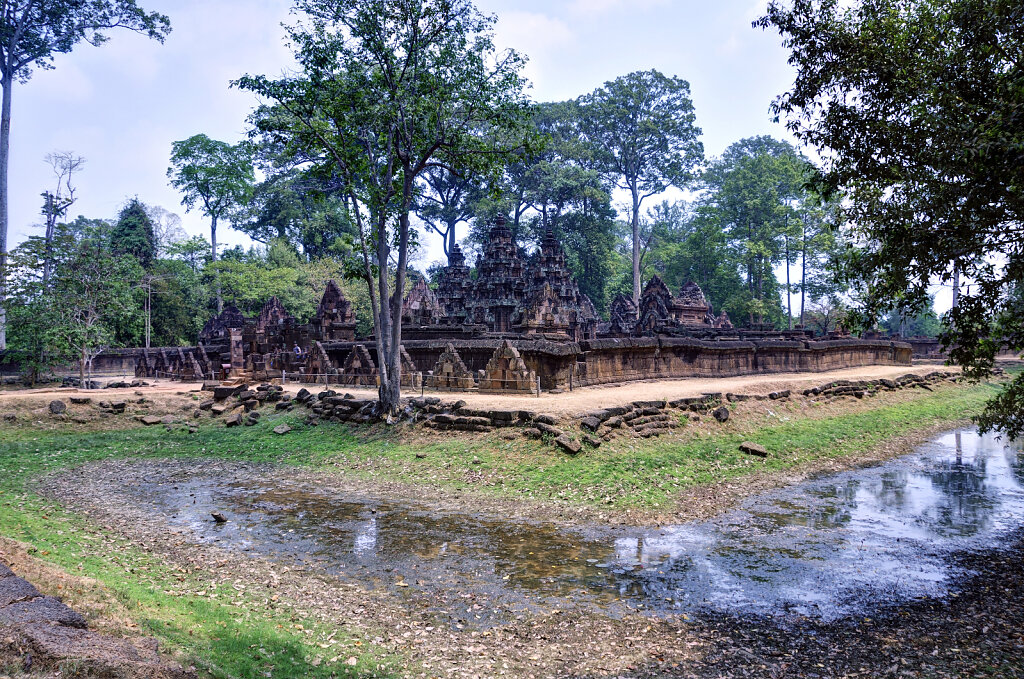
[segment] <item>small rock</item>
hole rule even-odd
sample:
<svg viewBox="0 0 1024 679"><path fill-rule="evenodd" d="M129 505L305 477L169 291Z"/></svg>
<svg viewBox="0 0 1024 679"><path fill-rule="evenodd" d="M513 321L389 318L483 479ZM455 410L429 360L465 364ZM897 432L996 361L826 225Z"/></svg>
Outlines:
<svg viewBox="0 0 1024 679"><path fill-rule="evenodd" d="M416 459L426 459L427 455L425 452L417 452L415 455Z"/></svg>
<svg viewBox="0 0 1024 679"><path fill-rule="evenodd" d="M542 433L540 429L530 427L523 430L523 435L528 438L533 439L538 439L542 438Z"/></svg>
<svg viewBox="0 0 1024 679"><path fill-rule="evenodd" d="M289 433L292 429L289 425L285 424L281 424L276 427L272 430L275 434L282 435Z"/></svg>
<svg viewBox="0 0 1024 679"><path fill-rule="evenodd" d="M556 425L559 420L552 415L543 413L537 415L533 418L534 422L549 425Z"/></svg>
<svg viewBox="0 0 1024 679"><path fill-rule="evenodd" d="M67 409L67 404L60 400L54 400L49 403L49 413L56 415L63 414Z"/></svg>
<svg viewBox="0 0 1024 679"><path fill-rule="evenodd" d="M714 410L712 414L716 420L723 423L729 420L731 413L728 407L724 406L720 406L720 407Z"/></svg>
<svg viewBox="0 0 1024 679"><path fill-rule="evenodd" d="M739 450L747 454L762 457L768 457L768 451L761 445L749 441L740 443Z"/></svg>
<svg viewBox="0 0 1024 679"><path fill-rule="evenodd" d="M584 441L592 447L596 448L600 447L601 443L602 443L601 439L592 436L586 435L588 436L584 436Z"/></svg>
<svg viewBox="0 0 1024 679"><path fill-rule="evenodd" d="M5 422L15 422L17 419L17 414L8 412L10 413L5 413L2 417Z"/></svg>
<svg viewBox="0 0 1024 679"><path fill-rule="evenodd" d="M139 422L146 426L154 426L162 423L161 418L153 415L146 415L139 417Z"/></svg>
<svg viewBox="0 0 1024 679"><path fill-rule="evenodd" d="M79 405L86 405L91 403L91 397L77 397L73 396L69 399L72 404Z"/></svg>
<svg viewBox="0 0 1024 679"><path fill-rule="evenodd" d="M167 425L172 425L177 422L177 418L172 415L166 415L160 419L160 423Z"/></svg>
<svg viewBox="0 0 1024 679"><path fill-rule="evenodd" d="M596 432L601 424L601 420L596 417L588 416L581 421L581 425L592 432Z"/></svg>
<svg viewBox="0 0 1024 679"><path fill-rule="evenodd" d="M227 427L234 427L242 425L242 414L235 414L225 419L225 423Z"/></svg>
<svg viewBox="0 0 1024 679"><path fill-rule="evenodd" d="M211 515L216 523L221 524L228 522L228 520L222 513L218 512L212 512Z"/></svg>

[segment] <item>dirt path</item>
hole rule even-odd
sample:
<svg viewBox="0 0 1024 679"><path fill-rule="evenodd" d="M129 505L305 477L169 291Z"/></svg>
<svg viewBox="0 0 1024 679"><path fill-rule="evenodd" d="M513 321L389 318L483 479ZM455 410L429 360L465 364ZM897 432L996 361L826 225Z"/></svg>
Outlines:
<svg viewBox="0 0 1024 679"><path fill-rule="evenodd" d="M823 372L752 375L723 378L697 378L649 381L587 387L559 394L542 393L540 397L448 392L426 392L450 400L464 399L470 407L484 409L525 409L563 416L576 415L607 406L624 404L639 400L674 399L696 396L711 392L763 395L786 389L801 389L835 380L862 380L897 377L909 373L924 374L938 370L958 370L931 363L910 366L868 366ZM72 396L88 396L95 400L136 400L143 396L157 405L180 404L180 397L199 390L200 384L163 381L157 381L148 387L86 391L73 388L52 388L0 391L0 412L22 410L43 410L51 400L68 398ZM374 398L377 390L369 388L334 387L364 398ZM304 385L288 384L286 390L295 394Z"/></svg>

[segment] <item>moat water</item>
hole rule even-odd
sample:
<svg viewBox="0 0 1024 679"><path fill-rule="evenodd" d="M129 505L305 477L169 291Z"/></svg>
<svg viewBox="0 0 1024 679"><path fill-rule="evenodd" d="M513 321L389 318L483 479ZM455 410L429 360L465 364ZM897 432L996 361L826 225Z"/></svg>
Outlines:
<svg viewBox="0 0 1024 679"><path fill-rule="evenodd" d="M870 611L925 596L942 596L960 573L953 558L959 552L995 547L1024 522L1024 459L1020 446L965 430L942 435L909 455L881 465L828 476L750 498L738 508L707 521L649 529L596 526L573 528L443 510L413 501L371 498L283 480L275 473L272 484L250 469L239 469L237 476L205 475L201 466L185 481L148 473L145 482L123 490L136 502L160 513L193 539L258 554L290 566L320 571L373 588L385 588L413 604L449 615L454 623L487 625L523 611L590 607L615 615L641 610L661 614L708 610L776 616L816 616L827 620ZM230 519L221 525L210 519L214 510Z"/></svg>

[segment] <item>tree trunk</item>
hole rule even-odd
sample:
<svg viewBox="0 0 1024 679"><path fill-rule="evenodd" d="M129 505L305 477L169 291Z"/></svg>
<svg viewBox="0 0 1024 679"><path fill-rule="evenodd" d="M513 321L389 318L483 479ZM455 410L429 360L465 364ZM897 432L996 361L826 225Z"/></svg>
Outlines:
<svg viewBox="0 0 1024 679"><path fill-rule="evenodd" d="M633 303L639 310L640 294L640 226L639 222L640 216L640 201L637 187L631 187L632 205L632 240L633 290Z"/></svg>
<svg viewBox="0 0 1024 679"><path fill-rule="evenodd" d="M952 308L956 308L959 302L960 290L959 292L960 282L960 269L958 263L954 261L953 265L952 296Z"/></svg>
<svg viewBox="0 0 1024 679"><path fill-rule="evenodd" d="M212 263L217 262L217 235L216 237L218 219L216 215L212 217L211 226L211 241ZM223 304L222 291L219 273L215 269L216 285L217 307L218 316L223 312Z"/></svg>
<svg viewBox="0 0 1024 679"><path fill-rule="evenodd" d="M806 289L806 257L807 249L806 222L802 223L802 237L801 260L802 260L801 285L800 318L800 323L801 327L805 327L805 311Z"/></svg>
<svg viewBox="0 0 1024 679"><path fill-rule="evenodd" d="M43 281L43 285L44 289L48 289L52 270L53 244L57 215L55 214L54 195L48 192L44 196L46 196L45 212L46 224Z"/></svg>
<svg viewBox="0 0 1024 679"><path fill-rule="evenodd" d="M792 294L790 272L790 255L788 234L785 238L786 274L787 309L788 318L787 323L789 331L793 329L792 318Z"/></svg>
<svg viewBox="0 0 1024 679"><path fill-rule="evenodd" d="M449 224L448 237L448 244L446 250L446 254L449 260L449 264L451 264L451 255L455 248L456 244L456 223Z"/></svg>
<svg viewBox="0 0 1024 679"><path fill-rule="evenodd" d="M381 359L384 363L379 391L379 403L381 414L388 418L394 417L399 413L401 394L401 372L402 310L407 267L410 224L409 210L412 202L414 186L411 172L407 167L405 171L406 180L403 186L403 206L399 219L399 248L394 292L386 301L382 298L382 308L389 307L390 333ZM386 258L380 268L385 275L382 280L386 281Z"/></svg>
<svg viewBox="0 0 1024 679"><path fill-rule="evenodd" d="M2 110L0 110L0 351L6 350L6 296L7 292L6 273L8 246L8 228L9 224L8 197L9 188L8 180L11 116L11 94L13 83L13 75L8 68L2 78Z"/></svg>

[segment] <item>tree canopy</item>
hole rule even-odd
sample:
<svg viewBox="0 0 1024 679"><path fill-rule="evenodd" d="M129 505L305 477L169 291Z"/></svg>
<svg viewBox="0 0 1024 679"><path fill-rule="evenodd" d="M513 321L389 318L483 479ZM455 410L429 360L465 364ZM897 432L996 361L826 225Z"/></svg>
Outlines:
<svg viewBox="0 0 1024 679"><path fill-rule="evenodd" d="M836 0L799 0L792 4L774 1L756 25L780 31L797 73L793 89L776 100L774 108L800 140L820 150L825 163L816 181L824 195L842 195L844 217L857 247L849 258L849 270L866 282L861 318L872 319L891 307L913 313L927 305L930 284L967 282L949 315L943 339L951 349L951 357L974 377L988 375L1002 346L1024 351L1024 317L1016 312L1013 293L1024 280L1024 7L1018 0L861 0L850 4ZM1014 436L1024 433L1024 376L1018 376L979 420L983 427L1001 427Z"/></svg>
<svg viewBox="0 0 1024 679"><path fill-rule="evenodd" d="M651 71L631 73L606 83L592 93L579 99L579 129L589 145L595 167L630 193L633 277L633 301L638 303L640 292L640 261L642 246L640 240L640 210L644 199L661 193L670 186L684 187L693 179L704 158L688 81Z"/></svg>
<svg viewBox="0 0 1024 679"><path fill-rule="evenodd" d="M132 198L121 211L110 233L111 245L112 252L117 255L130 254L144 267L149 267L156 255L156 241L153 222L148 213L146 207L136 198Z"/></svg>
<svg viewBox="0 0 1024 679"><path fill-rule="evenodd" d="M386 415L398 412L400 385L401 312L411 244L416 240L410 221L422 176L433 167L489 175L499 169L505 155L523 146L527 105L521 69L524 60L515 52L498 53L492 41L494 18L480 14L470 0L296 0L298 23L287 30L300 70L298 76L274 81L262 76L240 78L237 84L272 101L274 106L261 109L254 118L256 132L268 142L283 147L296 161L309 163L334 180L357 229L359 261L350 271L367 282L373 314L380 373L379 404Z"/></svg>

